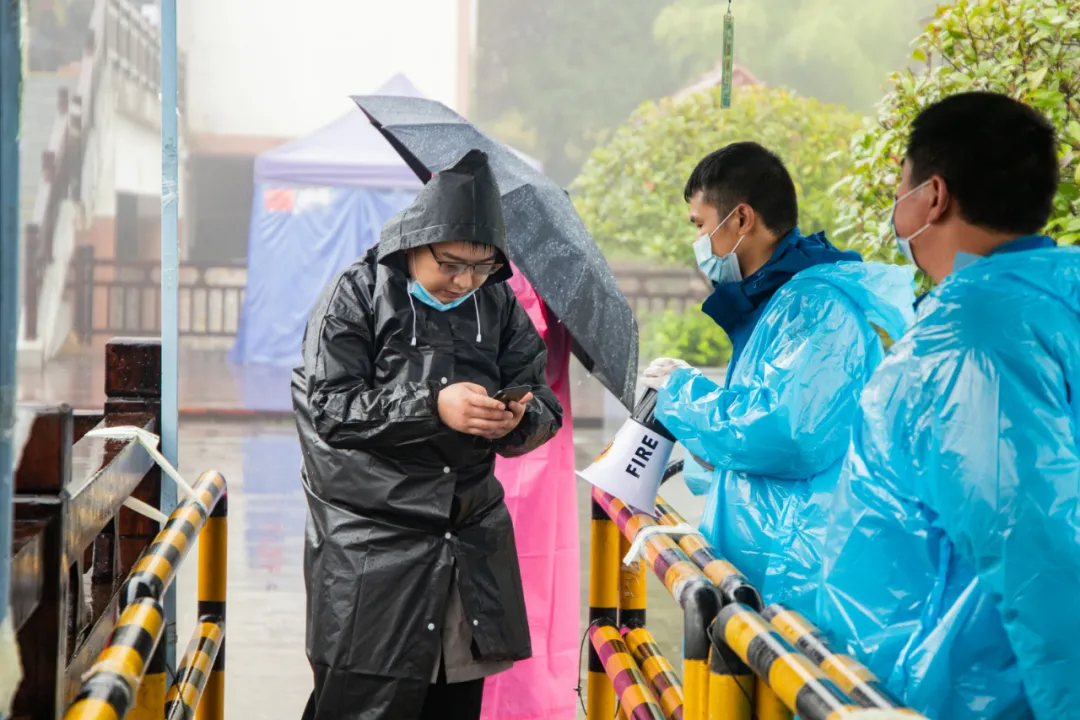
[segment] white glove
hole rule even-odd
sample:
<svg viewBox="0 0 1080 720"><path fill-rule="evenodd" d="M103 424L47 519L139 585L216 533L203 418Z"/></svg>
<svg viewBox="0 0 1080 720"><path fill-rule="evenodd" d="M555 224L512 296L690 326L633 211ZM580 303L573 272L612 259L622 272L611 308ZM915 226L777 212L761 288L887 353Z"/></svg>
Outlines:
<svg viewBox="0 0 1080 720"><path fill-rule="evenodd" d="M664 385L668 376L677 369L689 368L692 367L682 360L670 358L658 358L650 364L643 374L643 381L646 387L657 390Z"/></svg>

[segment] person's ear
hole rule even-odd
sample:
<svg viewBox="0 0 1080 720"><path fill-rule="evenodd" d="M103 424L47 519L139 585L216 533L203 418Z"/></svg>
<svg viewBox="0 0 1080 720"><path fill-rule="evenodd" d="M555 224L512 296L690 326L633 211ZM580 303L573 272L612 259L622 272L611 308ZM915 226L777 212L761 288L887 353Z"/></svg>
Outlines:
<svg viewBox="0 0 1080 720"><path fill-rule="evenodd" d="M930 179L930 187L933 191L929 211L927 218L927 222L932 224L941 220L948 210L951 198L948 187L943 178L936 175Z"/></svg>
<svg viewBox="0 0 1080 720"><path fill-rule="evenodd" d="M738 220L736 228L739 236L747 235L752 233L756 226L756 213L750 205L743 203L737 207L734 219Z"/></svg>

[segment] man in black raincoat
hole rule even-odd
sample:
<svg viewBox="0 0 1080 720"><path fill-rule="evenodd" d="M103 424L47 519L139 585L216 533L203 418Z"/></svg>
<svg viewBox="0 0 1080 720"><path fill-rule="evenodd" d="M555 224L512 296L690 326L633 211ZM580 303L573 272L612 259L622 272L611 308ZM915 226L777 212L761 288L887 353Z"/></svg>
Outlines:
<svg viewBox="0 0 1080 720"><path fill-rule="evenodd" d="M474 150L428 183L411 206L386 224L379 245L336 278L313 311L303 340L303 366L294 370L292 392L304 460L304 482L309 505L305 557L308 612L307 651L316 683L304 720L406 720L436 718L479 718L484 678L532 655L512 523L494 470L495 452L509 457L525 454L551 439L562 425L562 409L545 382L546 353L542 340L505 281L511 276L499 190L484 153ZM491 397L500 389L520 386L532 391L522 402L505 404Z"/></svg>

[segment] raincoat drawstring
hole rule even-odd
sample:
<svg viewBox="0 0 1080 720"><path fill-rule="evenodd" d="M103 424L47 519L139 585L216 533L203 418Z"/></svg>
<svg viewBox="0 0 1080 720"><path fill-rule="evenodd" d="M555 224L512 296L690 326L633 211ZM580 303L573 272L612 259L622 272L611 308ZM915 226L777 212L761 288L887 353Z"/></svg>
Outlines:
<svg viewBox="0 0 1080 720"><path fill-rule="evenodd" d="M473 296L477 322L478 330L476 338L476 342L478 343L482 342L482 332L481 323L478 300L478 293L474 293Z"/></svg>
<svg viewBox="0 0 1080 720"><path fill-rule="evenodd" d="M410 292L407 293L409 299L412 316L412 337L410 345L415 347L417 342L417 335L416 331L417 323L417 317L414 299L410 287Z"/></svg>

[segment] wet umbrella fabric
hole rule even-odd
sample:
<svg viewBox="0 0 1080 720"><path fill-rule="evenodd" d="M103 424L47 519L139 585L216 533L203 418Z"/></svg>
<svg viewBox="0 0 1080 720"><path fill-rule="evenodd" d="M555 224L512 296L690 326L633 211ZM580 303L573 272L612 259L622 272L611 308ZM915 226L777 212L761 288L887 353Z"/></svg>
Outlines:
<svg viewBox="0 0 1080 720"><path fill-rule="evenodd" d="M511 259L574 338L574 355L627 407L632 408L637 370L638 330L633 314L600 250L596 246L564 190L503 145L492 140L443 104L428 99L391 96L359 96L352 98L423 182L452 165L470 148L487 152L501 192Z"/></svg>

